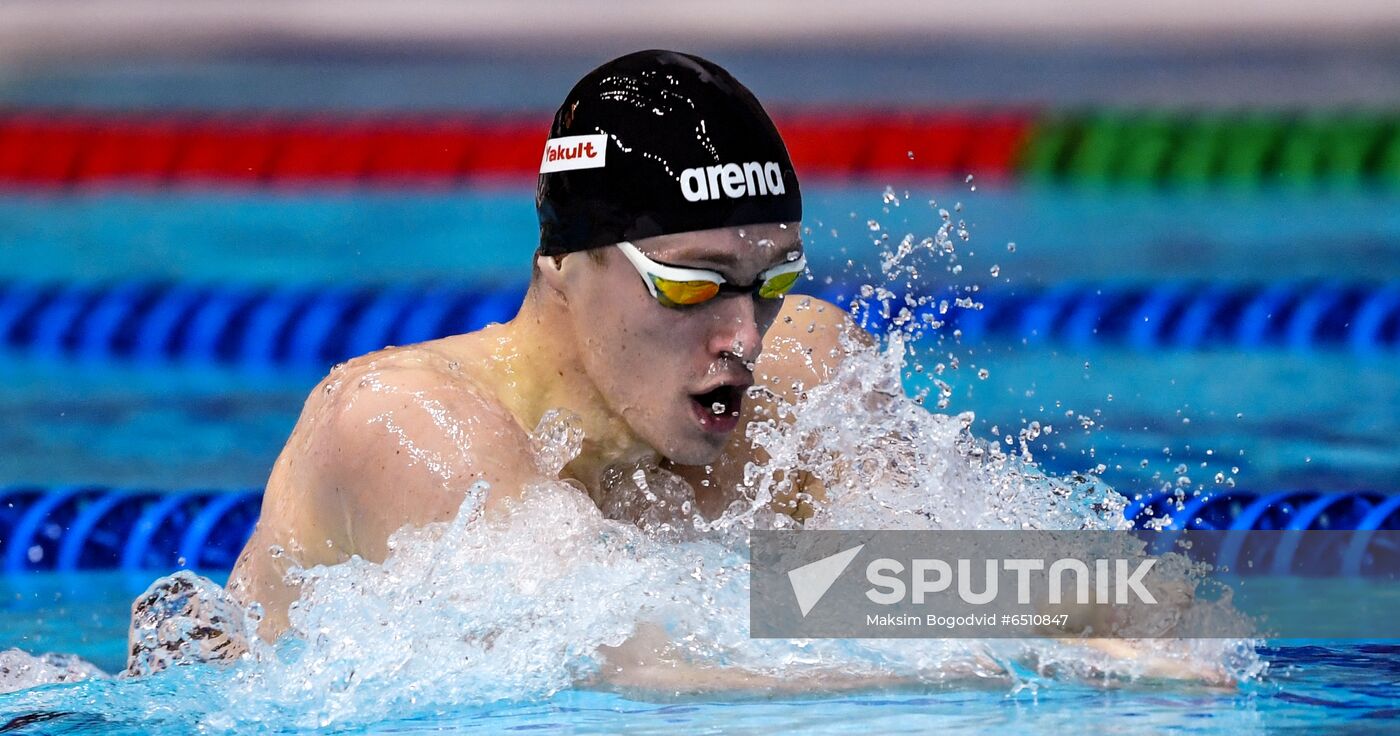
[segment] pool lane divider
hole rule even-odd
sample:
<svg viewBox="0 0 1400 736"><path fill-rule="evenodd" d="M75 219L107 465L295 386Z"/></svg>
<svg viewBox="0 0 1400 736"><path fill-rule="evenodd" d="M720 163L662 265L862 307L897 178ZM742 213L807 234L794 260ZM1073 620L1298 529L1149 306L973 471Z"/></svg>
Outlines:
<svg viewBox="0 0 1400 736"><path fill-rule="evenodd" d="M0 186L67 186L111 182L141 186L186 184L271 185L361 184L390 186L451 185L475 180L532 182L537 175L551 113L506 116L456 114L376 116L295 115L254 112L220 114L18 110L0 110ZM785 141L800 172L820 177L853 177L890 174L955 176L972 170L990 179L1009 175L1032 122L1022 111L969 112L895 109L886 111L850 110L799 111L778 116Z"/></svg>
<svg viewBox="0 0 1400 736"><path fill-rule="evenodd" d="M19 485L0 488L0 556L5 574L50 570L55 571L122 569L127 570L170 570L182 567L211 570L230 570L257 519L261 503L260 490L228 491L197 489L170 491L114 488L92 485L46 487Z"/></svg>
<svg viewBox="0 0 1400 736"><path fill-rule="evenodd" d="M984 180L1181 189L1221 185L1239 188L1400 186L1400 110L1301 111L941 109L917 108L860 109L776 109L774 116L800 174L814 179L979 177ZM246 186L442 186L478 181L531 183L537 174L550 114L335 114L65 111L38 109L0 109L0 187L223 185Z"/></svg>
<svg viewBox="0 0 1400 736"><path fill-rule="evenodd" d="M512 318L523 297L525 285L347 287L343 286L267 286L141 282L91 283L39 283L0 281L0 347L13 353L60 359L320 369L345 359L391 345L402 345L470 331ZM978 293L979 308L941 307L961 295L948 291L914 310L916 320L942 320L939 334L965 345L1017 341L1144 350L1335 350L1361 355L1400 354L1400 283L1297 282L1262 284L1168 282L1148 285L1073 283L1042 289L989 289ZM856 288L836 284L803 290L847 307ZM856 310L862 325L880 335L889 325L878 309Z"/></svg>
<svg viewBox="0 0 1400 736"><path fill-rule="evenodd" d="M262 493L255 489L222 491L206 489L166 490L115 488L97 485L39 486L0 486L0 556L5 574L49 571L68 572L90 570L167 571L179 568L220 571L230 570L257 521ZM1400 495L1359 492L1327 492L1293 490L1262 493L1237 491L1194 497L1162 492L1142 496L1129 505L1124 514L1141 528L1153 522L1165 529L1197 529L1245 532L1252 530L1344 530L1371 531L1400 529ZM1373 560L1367 554L1348 547L1311 567L1320 574L1364 574ZM1280 550L1273 563L1291 569L1282 555L1290 550Z"/></svg>

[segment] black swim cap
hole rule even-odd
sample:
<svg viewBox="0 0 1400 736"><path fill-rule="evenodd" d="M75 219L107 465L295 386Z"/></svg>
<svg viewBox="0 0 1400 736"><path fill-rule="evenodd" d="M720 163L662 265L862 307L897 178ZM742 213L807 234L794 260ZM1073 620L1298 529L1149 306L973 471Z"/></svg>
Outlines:
<svg viewBox="0 0 1400 736"><path fill-rule="evenodd" d="M798 182L781 136L752 93L718 65L693 55L650 49L620 57L592 71L576 84L555 116L542 160L536 198L541 233L540 250L543 255L561 254L666 234L752 224L799 221L802 213Z"/></svg>

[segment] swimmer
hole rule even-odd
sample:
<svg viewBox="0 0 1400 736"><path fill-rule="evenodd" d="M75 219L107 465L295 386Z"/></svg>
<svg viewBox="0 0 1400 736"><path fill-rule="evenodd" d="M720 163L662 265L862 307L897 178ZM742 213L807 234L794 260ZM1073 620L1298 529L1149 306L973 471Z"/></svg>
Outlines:
<svg viewBox="0 0 1400 736"><path fill-rule="evenodd" d="M608 62L579 80L557 112L543 148L536 196L541 236L528 289L514 319L470 333L371 353L338 366L314 389L268 480L259 523L231 573L229 590L245 604L261 604L260 635L272 640L288 626L288 607L300 594L287 569L387 558L389 536L400 528L453 520L475 483L488 483L481 514L498 514L535 480L562 480L590 496L608 515L628 519L646 511L609 502L610 487L640 470L688 484L699 514L715 519L742 491L745 464L768 459L745 438L748 424L778 418L777 406L831 377L850 348L874 343L841 308L791 292L807 273L801 234L802 202L798 179L778 130L750 91L720 66L691 55L653 49ZM652 631L639 631L633 642L605 653L604 681L620 685L658 685L670 690L755 685L753 677L683 664ZM559 468L541 467L531 434L556 411L572 415L583 434L581 452ZM773 501L778 510L801 518L807 510L798 497L823 498L819 479L791 467L792 494Z"/></svg>
<svg viewBox="0 0 1400 736"><path fill-rule="evenodd" d="M356 555L374 562L386 558L388 536L401 527L451 520L476 481L489 483L484 512L491 513L539 476L529 437L549 410L574 414L583 432L582 452L562 469L560 478L601 500L610 475L647 467L678 476L692 487L699 512L714 518L731 502L746 463L759 457L743 431L755 418L773 415L773 402L795 400L795 386L816 386L841 358L842 336L868 345L872 341L842 309L813 298L788 296L807 271L800 231L802 204L799 182L781 137L754 95L726 71L705 59L667 51L642 51L610 61L578 81L554 117L541 161L536 198L541 237L528 290L514 319L470 333L371 353L339 366L313 391L267 483L260 519L230 578L233 591L266 611L261 631L269 639L285 629L287 607L299 594L283 577L288 565L336 564ZM820 493L813 479L799 474L794 492ZM787 498L783 509L800 514L800 505ZM759 383L772 393L748 394Z"/></svg>

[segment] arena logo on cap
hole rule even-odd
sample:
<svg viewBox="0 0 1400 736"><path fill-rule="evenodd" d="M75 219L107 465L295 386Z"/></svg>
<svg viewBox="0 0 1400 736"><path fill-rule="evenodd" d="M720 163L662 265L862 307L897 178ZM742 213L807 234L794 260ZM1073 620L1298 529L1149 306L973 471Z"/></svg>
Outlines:
<svg viewBox="0 0 1400 736"><path fill-rule="evenodd" d="M591 134L556 138L547 140L540 169L540 174L563 171L596 168L602 168L606 165L607 134Z"/></svg>
<svg viewBox="0 0 1400 736"><path fill-rule="evenodd" d="M703 167L689 168L681 171L680 182L681 190L686 200L692 202L724 198L739 198L749 196L773 194L780 195L786 193L780 165L775 162L747 162L742 164L733 163Z"/></svg>

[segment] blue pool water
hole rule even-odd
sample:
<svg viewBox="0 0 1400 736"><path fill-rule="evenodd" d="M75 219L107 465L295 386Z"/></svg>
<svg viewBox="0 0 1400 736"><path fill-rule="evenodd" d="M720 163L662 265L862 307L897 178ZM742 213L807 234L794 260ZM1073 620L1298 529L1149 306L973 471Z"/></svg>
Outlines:
<svg viewBox="0 0 1400 736"><path fill-rule="evenodd" d="M986 348L964 358L967 367L943 376L955 386L949 409L977 411L979 436L1018 432L1023 419L1062 427L1065 431L1036 455L1050 467L1061 471L1084 470L1105 463L1104 478L1124 492L1156 490L1155 473L1174 483L1178 464L1189 464L1189 476L1211 484L1217 471L1230 475L1241 489L1301 488L1391 491L1400 472L1400 358L1363 363L1344 353L1280 360L1276 355L1238 352L1144 354L1122 350L1017 349L1013 347ZM250 375L240 370L200 367L156 371L146 368L15 360L0 367L0 409L27 421L0 424L0 477L7 483L84 483L157 488L242 488L261 486L317 375L306 371ZM1094 417L1096 424L1087 431L1064 413L1072 409ZM979 380L974 366L987 366L989 377ZM928 383L925 376L908 382L914 390ZM1238 384L1217 381L1225 374Z"/></svg>
<svg viewBox="0 0 1400 736"><path fill-rule="evenodd" d="M949 410L978 412L982 436L1014 434L1025 420L1067 428L1037 456L1061 472L1105 466L1105 479L1128 492L1175 481L1184 462L1194 483L1224 473L1245 489L1300 488L1391 491L1400 468L1400 352L1358 357L1346 351L1158 350L1002 342L963 346L925 344L925 354L953 353L962 367L939 376L954 387ZM929 199L968 224L970 239L960 250L961 274L937 273L938 282L1005 290L1061 284L1154 284L1379 283L1400 274L1400 212L1387 197L1358 192L1167 193L971 187L959 185L894 187L897 208L884 201L884 184L808 186L808 246L814 274L851 282L878 281L878 236L930 235L940 220ZM536 227L529 191L509 188L446 191L106 192L31 194L0 197L0 280L97 283L136 278L186 283L346 286L413 284L518 284L527 270ZM0 482L92 482L160 487L252 487L260 485L320 368L254 372L203 365L160 369L19 357L0 364L0 407L28 421L0 425ZM910 390L928 386L929 377L915 375ZM1087 432L1078 423L1085 414L1095 422Z"/></svg>
<svg viewBox="0 0 1400 736"><path fill-rule="evenodd" d="M1038 461L1058 473L1102 468L1103 479L1130 496L1162 487L1400 491L1400 354L1360 355L1344 350L1175 350L1010 341L963 346L948 341L918 345L915 361L948 364L949 411L976 411L980 438L1011 436L1031 420L1056 427L1035 449ZM961 275L936 274L952 284L1000 287L1176 282L1373 284L1400 280L1400 214L1393 193L1333 189L1181 192L910 184L880 181L805 185L812 269L856 281L875 270L880 233L932 235L940 206L969 224ZM441 191L325 190L0 191L0 282L96 283L136 278L185 283L316 285L478 284L522 279L536 232L527 188L473 187ZM643 701L620 694L574 689L541 699L402 711L412 715L336 723L337 732L518 731L601 733L1163 732L1400 732L1400 650L1394 642L1273 641L1261 650L1268 673L1232 692L1178 684L1101 689L1062 679L1013 691L1005 682L933 690ZM1176 46L950 38L837 50L807 44L717 53L772 108L1006 105L1188 109L1392 109L1400 73L1391 41L1348 39L1290 44L1193 43ZM0 350L0 483L76 483L163 488L260 486L319 369L262 370L203 364L128 365L44 356ZM0 65L0 106L12 109L374 111L548 111L577 74L605 56L585 41L571 49L421 49L269 39L270 48L157 58ZM0 727L12 718L17 733L189 733L254 709L247 701L219 702L233 674L189 666L142 681L99 681L0 695ZM77 654L111 673L125 665L127 609L157 574L39 574L0 577L0 648ZM299 710L237 725L249 734L290 727ZM1316 615L1340 615L1355 592L1341 582ZM911 392L931 387L928 372L908 376ZM899 207L882 198L887 183Z"/></svg>
<svg viewBox="0 0 1400 736"><path fill-rule="evenodd" d="M1190 733L1301 731L1386 731L1400 727L1400 643L1315 640L1276 642L1261 652L1271 664L1266 676L1232 691L1180 685L1140 685L1108 689L1056 680L1013 691L1003 683L918 690L884 690L841 695L694 697L662 702L629 698L626 694L586 690L568 690L547 699L461 707L368 726L349 724L337 732L391 732L543 730L576 733L650 733L800 730L820 734L860 733L969 732L1003 728L1028 733L1060 733L1089 719L1114 732L1147 733L1171 728ZM0 583L0 648L13 645L32 651L74 652L112 672L124 665L126 640L125 616L131 600L148 581L118 574L38 575L9 578ZM159 710L161 696L173 701L182 680L160 674L143 682L86 682L0 696L0 724L20 716L58 710L65 713L19 733L64 733L91 730L113 733L181 732L192 728L196 719L182 720L180 713ZM223 676L215 667L179 674L208 683ZM244 725L243 730L254 734L267 726Z"/></svg>
<svg viewBox="0 0 1400 736"><path fill-rule="evenodd" d="M1359 357L1343 351L1146 351L1122 347L995 342L973 346L929 341L917 347L925 362L960 362L939 377L952 386L949 411L977 411L979 437L1002 437L1032 420L1057 427L1036 458L1054 472L1102 469L1108 483L1130 495L1181 482L1210 491L1218 474L1239 487L1395 491L1400 472L1400 354ZM0 197L0 279L88 282L142 277L184 282L274 284L502 283L520 279L528 265L535 221L527 190L467 189L444 192L88 192ZM877 263L871 219L897 239L904 231L930 235L938 220L929 198L968 221L971 237L952 283L1007 287L1082 282L1335 280L1352 284L1400 276L1400 219L1390 201L1361 193L1195 195L942 187L886 205L881 184L811 187L808 240L814 272L857 281ZM1007 729L1056 733L1091 722L1127 731L1388 730L1399 721L1396 650L1391 643L1278 641L1262 652L1272 665L1266 677L1229 693L1188 686L1137 686L1110 691L1061 681L1010 693L1008 686L774 698L641 702L613 693L572 690L542 701L464 707L373 726L375 730L564 730L578 732L774 731L846 732ZM118 365L15 354L0 363L0 411L23 420L0 423L0 483L84 483L165 488L260 486L319 370L256 371L212 365ZM76 653L110 672L123 666L129 601L155 576L37 575L0 579L0 648ZM0 719L49 710L75 711L28 727L28 732L189 730L193 716L150 712L177 680L160 676L145 683L96 682L0 696ZM928 387L929 376L909 376L910 391ZM218 680L213 669L179 676Z"/></svg>
<svg viewBox="0 0 1400 736"><path fill-rule="evenodd" d="M364 729L340 729L337 733L392 733L532 731L574 733L668 733L797 732L822 734L909 733L980 733L1004 728L1019 733L1062 733L1094 722L1096 729L1117 733L1153 733L1170 729L1184 733L1379 732L1392 731L1400 720L1392 690L1364 683L1379 674L1394 677L1395 646L1335 646L1319 645L1269 650L1269 657L1291 671L1286 675L1230 692L1183 688L1118 692L1073 685L1009 695L997 688L932 691L879 691L843 696L819 695L797 698L686 699L670 703L644 702L608 692L568 691L542 701L463 708L426 717L392 720ZM119 712L70 712L19 733L58 733L90 730L113 734L150 733L153 721L130 718ZM89 684L68 687L65 696L84 695L100 702L120 685ZM193 725L175 712L155 722L159 729L176 733ZM5 707L5 699L0 699L0 713L12 717L20 711ZM159 681L146 686L158 691Z"/></svg>
<svg viewBox="0 0 1400 736"><path fill-rule="evenodd" d="M1013 283L1122 280L1203 279L1254 282L1294 279L1382 280L1400 273L1400 213L1391 197L1365 192L1294 191L1161 193L1088 189L1005 188L878 181L836 186L815 184L804 187L809 258L815 273L841 275L847 259L873 265L877 254L870 241L869 220L876 220L896 238L906 232L931 236L939 221L931 199L971 227L960 284L987 283L989 266L998 264ZM269 282L368 282L520 279L539 236L531 189L475 188L444 191L284 190L243 192L94 190L74 193L4 193L0 207L0 278L107 279L128 277ZM890 209L882 199L888 184L902 203Z"/></svg>
<svg viewBox="0 0 1400 736"><path fill-rule="evenodd" d="M1397 715L1392 696L1364 687L1341 690L1331 686L1329 678L1355 680L1385 668L1395 649L1377 646L1336 648L1314 646L1270 653L1298 669L1293 677L1228 693L1204 691L1110 692L1081 686L1012 695L997 691L960 689L938 692L881 691L838 697L817 695L779 699L683 700L672 703L642 702L606 692L569 691L542 701L477 707L425 717L386 721L366 730L344 729L337 733L399 733L532 731L576 733L662 733L797 732L823 734L977 732L1007 728L1019 733L1062 733L1088 722L1114 733L1153 733L1168 729L1186 733L1265 733L1278 731L1379 732L1395 728ZM91 729L113 734L148 733L152 723L115 714L69 713L30 728L31 733L60 733L59 729ZM157 727L174 731L191 726L177 714L169 714ZM89 685L71 689L97 695L113 686Z"/></svg>

